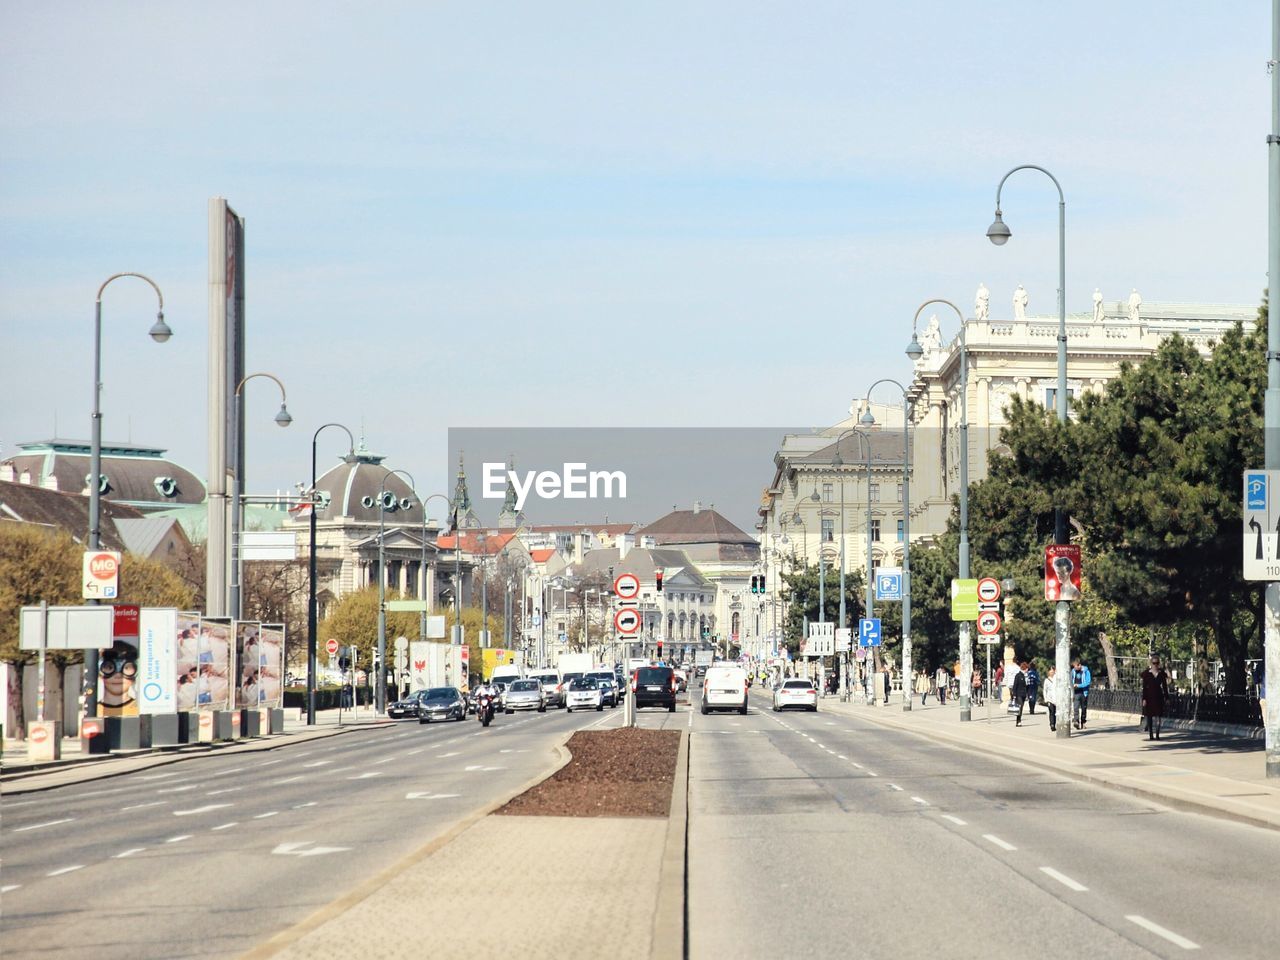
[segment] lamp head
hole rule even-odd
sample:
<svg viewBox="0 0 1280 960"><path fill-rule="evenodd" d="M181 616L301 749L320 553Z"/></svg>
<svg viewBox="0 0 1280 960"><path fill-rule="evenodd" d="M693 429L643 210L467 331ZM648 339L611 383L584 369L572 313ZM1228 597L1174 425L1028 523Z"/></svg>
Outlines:
<svg viewBox="0 0 1280 960"><path fill-rule="evenodd" d="M859 419L859 423L864 426L873 426L877 423L868 404L864 409L863 413Z"/></svg>
<svg viewBox="0 0 1280 960"><path fill-rule="evenodd" d="M833 455L831 463L833 467L838 468L842 467L844 462L838 450Z"/></svg>
<svg viewBox="0 0 1280 960"><path fill-rule="evenodd" d="M912 339L905 352L909 359L915 361L920 359L923 355L924 351L918 340L917 334L913 332Z"/></svg>
<svg viewBox="0 0 1280 960"><path fill-rule="evenodd" d="M274 418L275 423L281 427L286 427L290 425L293 419L287 410L285 403L282 402L280 409Z"/></svg>
<svg viewBox="0 0 1280 960"><path fill-rule="evenodd" d="M821 499L815 484L815 488L808 499L815 502L820 502Z"/></svg>
<svg viewBox="0 0 1280 960"><path fill-rule="evenodd" d="M172 337L172 331L165 321L163 311L157 313L157 319L149 331L149 334L155 342L162 343L166 342Z"/></svg>
<svg viewBox="0 0 1280 960"><path fill-rule="evenodd" d="M1000 246L1005 244L1011 236L1011 232L1006 224L1002 221L1002 213L998 207L995 212L995 220L988 229L987 236L993 244Z"/></svg>

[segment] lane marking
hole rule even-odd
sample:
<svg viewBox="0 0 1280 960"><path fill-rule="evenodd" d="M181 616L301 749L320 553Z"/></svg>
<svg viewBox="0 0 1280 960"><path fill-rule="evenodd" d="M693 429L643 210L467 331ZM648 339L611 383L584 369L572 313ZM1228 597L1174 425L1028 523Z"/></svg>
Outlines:
<svg viewBox="0 0 1280 960"><path fill-rule="evenodd" d="M174 816L181 816L196 815L215 810L232 806L234 804L228 803L218 803L205 805L200 807L181 811L172 811Z"/></svg>
<svg viewBox="0 0 1280 960"><path fill-rule="evenodd" d="M317 801L310 801L293 806L292 809L301 809L317 805Z"/></svg>
<svg viewBox="0 0 1280 960"><path fill-rule="evenodd" d="M173 771L169 772L149 775L137 778L142 781L150 781L168 778L171 778L178 775L180 771Z"/></svg>
<svg viewBox="0 0 1280 960"><path fill-rule="evenodd" d="M460 794L441 794L425 792L411 792L406 794L405 798L410 800L417 799L434 800L454 798L460 797Z"/></svg>
<svg viewBox="0 0 1280 960"><path fill-rule="evenodd" d="M152 801L128 806L121 808L120 812L128 811L146 808L164 804L168 801Z"/></svg>
<svg viewBox="0 0 1280 960"><path fill-rule="evenodd" d="M279 785L290 783L306 779L306 775L299 775L275 782ZM340 771L332 771L336 773Z"/></svg>
<svg viewBox="0 0 1280 960"><path fill-rule="evenodd" d="M959 818L952 815L947 815L945 814L941 817L959 826L966 826L967 822Z"/></svg>
<svg viewBox="0 0 1280 960"><path fill-rule="evenodd" d="M131 848L111 857L114 859L123 859L138 853L143 852L146 848L138 847L140 848Z"/></svg>
<svg viewBox="0 0 1280 960"><path fill-rule="evenodd" d="M903 791L903 788L895 784L889 784L890 788L894 790L899 792Z"/></svg>
<svg viewBox="0 0 1280 960"><path fill-rule="evenodd" d="M253 816L253 819L263 819L271 817L277 815L280 811L270 811L265 813Z"/></svg>
<svg viewBox="0 0 1280 960"><path fill-rule="evenodd" d="M437 758L443 759L444 758L448 758L460 755L460 752L456 751L446 753L438 755L437 754Z"/></svg>
<svg viewBox="0 0 1280 960"><path fill-rule="evenodd" d="M839 759L844 760L848 760L847 756L841 755L837 755Z"/></svg>
<svg viewBox="0 0 1280 960"><path fill-rule="evenodd" d="M992 834L984 834L983 838L997 846L1007 851L1014 851L1018 849L1013 845Z"/></svg>
<svg viewBox="0 0 1280 960"><path fill-rule="evenodd" d="M224 788L207 792L205 796L213 796L227 793L240 791L244 787L233 787L229 788Z"/></svg>
<svg viewBox="0 0 1280 960"><path fill-rule="evenodd" d="M190 784L182 786L163 788L155 790L157 794L173 793L189 791L197 788L197 784Z"/></svg>
<svg viewBox="0 0 1280 960"><path fill-rule="evenodd" d="M350 780L360 780L375 777L380 775L380 772L366 772L356 776L346 778Z"/></svg>
<svg viewBox="0 0 1280 960"><path fill-rule="evenodd" d="M215 827L211 828L212 831L219 831L231 828L239 824L236 822L229 822Z"/></svg>
<svg viewBox="0 0 1280 960"><path fill-rule="evenodd" d="M422 752L427 748L417 748L406 753L406 756L412 756Z"/></svg>
<svg viewBox="0 0 1280 960"><path fill-rule="evenodd" d="M314 768L330 764L334 762L333 760L319 760L301 765L305 768Z"/></svg>
<svg viewBox="0 0 1280 960"><path fill-rule="evenodd" d="M279 758L277 759L269 760L261 763L256 766L263 767L284 762L285 758Z"/></svg>
<svg viewBox="0 0 1280 960"><path fill-rule="evenodd" d="M191 838L192 835L180 835L170 838L165 841L167 843L175 843L184 841Z"/></svg>
<svg viewBox="0 0 1280 960"><path fill-rule="evenodd" d="M1051 867L1045 866L1041 866L1039 870L1068 888L1076 892L1084 892L1089 889L1082 884Z"/></svg>
<svg viewBox="0 0 1280 960"><path fill-rule="evenodd" d="M1200 949L1198 944L1139 915L1124 915L1126 919L1182 948L1187 950Z"/></svg>
<svg viewBox="0 0 1280 960"><path fill-rule="evenodd" d="M869 777L878 777L878 774L875 773L871 771L865 771Z"/></svg>
<svg viewBox="0 0 1280 960"><path fill-rule="evenodd" d="M924 805L928 805L927 801L920 797L913 795L910 799L914 802Z"/></svg>
<svg viewBox="0 0 1280 960"><path fill-rule="evenodd" d="M50 872L45 875L48 877L53 877L72 872L84 868L83 864L78 865L74 865L58 869Z"/></svg>
<svg viewBox="0 0 1280 960"><path fill-rule="evenodd" d="M398 756L394 755L381 760L379 760L374 762L374 765L378 765L390 762L398 759Z"/></svg>
<svg viewBox="0 0 1280 960"><path fill-rule="evenodd" d="M0 886L0 895L20 888L22 884L12 884L4 886Z"/></svg>
<svg viewBox="0 0 1280 960"><path fill-rule="evenodd" d="M13 832L22 832L39 829L46 827L74 821L76 818L65 818L56 820L45 822L18 828L14 828Z"/></svg>
<svg viewBox="0 0 1280 960"><path fill-rule="evenodd" d="M240 772L246 769L246 767L237 767L239 768L234 768L209 774L210 777L225 776L233 773ZM295 759L309 754L303 754L293 757Z"/></svg>

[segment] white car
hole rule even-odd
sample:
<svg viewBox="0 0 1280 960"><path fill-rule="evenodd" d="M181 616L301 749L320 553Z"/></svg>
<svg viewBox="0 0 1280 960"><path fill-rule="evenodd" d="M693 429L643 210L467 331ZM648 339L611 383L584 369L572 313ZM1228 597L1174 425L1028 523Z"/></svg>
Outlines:
<svg viewBox="0 0 1280 960"><path fill-rule="evenodd" d="M565 684L562 683L558 672L552 671L538 671L529 674L530 678L538 680L541 685L545 700L548 707L559 708L565 706Z"/></svg>
<svg viewBox="0 0 1280 960"><path fill-rule="evenodd" d="M743 667L735 665L716 665L707 670L703 683L700 713L707 714L713 710L731 709L746 715L748 711L748 688L746 671Z"/></svg>
<svg viewBox="0 0 1280 960"><path fill-rule="evenodd" d="M566 693L566 709L570 714L575 709L594 709L602 712L604 700L603 692L595 679L591 677L580 677L574 679L570 684Z"/></svg>
<svg viewBox="0 0 1280 960"><path fill-rule="evenodd" d="M817 690L810 680L801 678L786 678L773 691L773 711L780 711L789 707L801 708L815 712L818 708Z"/></svg>

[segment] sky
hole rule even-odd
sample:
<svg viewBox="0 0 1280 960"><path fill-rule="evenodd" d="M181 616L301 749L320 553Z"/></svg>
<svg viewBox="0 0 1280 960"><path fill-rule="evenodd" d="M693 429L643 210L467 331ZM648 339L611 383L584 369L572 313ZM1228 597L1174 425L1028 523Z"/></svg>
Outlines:
<svg viewBox="0 0 1280 960"><path fill-rule="evenodd" d="M837 422L873 379L912 374L903 352L917 305L944 296L970 310L979 280L991 288L992 316L1008 316L1013 288L1025 284L1032 314L1055 314L1057 193L1047 178L1026 170L1007 181L1002 206L1014 238L1000 249L985 240L999 178L1022 162L1048 167L1066 191L1068 311L1089 311L1094 287L1118 301L1136 286L1146 302L1257 303L1265 283L1270 6L1261 0L1084 2L650 2L629 5L582 2L88 2L8 3L0 11L0 457L23 441L90 436L94 296L114 272L141 271L161 285L172 341L150 341L156 296L139 280L115 281L103 296L103 439L157 445L200 476L207 476L208 197L224 196L246 221L248 370L274 372L286 385L293 426L276 427L277 389L264 378L247 385L247 493L272 493L308 479L314 428L338 420L415 479L422 495L451 491L446 431L464 427L760 427ZM346 449L340 430L320 437L321 471Z"/></svg>

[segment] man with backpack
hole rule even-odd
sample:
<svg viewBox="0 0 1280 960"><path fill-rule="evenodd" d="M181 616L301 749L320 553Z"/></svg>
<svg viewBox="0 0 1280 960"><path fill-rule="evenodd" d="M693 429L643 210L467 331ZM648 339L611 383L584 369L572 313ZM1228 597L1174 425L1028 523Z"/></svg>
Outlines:
<svg viewBox="0 0 1280 960"><path fill-rule="evenodd" d="M1073 722L1076 729L1084 729L1087 722L1087 714L1088 698L1092 680L1090 668L1082 663L1081 657L1075 657L1071 673L1071 679L1073 694Z"/></svg>

